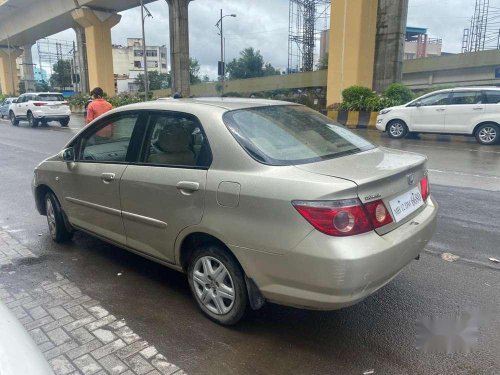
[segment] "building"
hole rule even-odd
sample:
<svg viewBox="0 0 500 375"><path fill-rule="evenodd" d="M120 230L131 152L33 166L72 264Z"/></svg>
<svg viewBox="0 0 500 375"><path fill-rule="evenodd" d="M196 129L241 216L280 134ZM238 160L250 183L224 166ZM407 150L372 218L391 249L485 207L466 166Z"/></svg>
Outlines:
<svg viewBox="0 0 500 375"><path fill-rule="evenodd" d="M138 92L138 85L134 82L138 75L144 72L143 61L143 44L141 38L127 38L127 46L114 45L112 51L116 93ZM146 46L146 51L147 67L148 71L157 71L161 73L168 73L167 56L167 48L164 46Z"/></svg>
<svg viewBox="0 0 500 375"><path fill-rule="evenodd" d="M412 27L407 27L405 37L404 60L409 60L421 58L441 56L442 52L442 39L432 38L428 36L426 28Z"/></svg>

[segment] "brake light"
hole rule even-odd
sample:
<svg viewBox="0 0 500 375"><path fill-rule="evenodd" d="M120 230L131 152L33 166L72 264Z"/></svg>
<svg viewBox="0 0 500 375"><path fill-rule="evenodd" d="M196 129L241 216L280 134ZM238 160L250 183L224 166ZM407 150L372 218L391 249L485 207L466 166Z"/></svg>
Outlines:
<svg viewBox="0 0 500 375"><path fill-rule="evenodd" d="M368 213L369 218L370 218L374 228L379 228L393 222L393 220L390 214L384 204L382 200L377 201L365 204L365 207Z"/></svg>
<svg viewBox="0 0 500 375"><path fill-rule="evenodd" d="M429 180L428 176L425 176L421 179L420 184L422 198L424 202L426 201L430 194L430 187Z"/></svg>
<svg viewBox="0 0 500 375"><path fill-rule="evenodd" d="M319 231L328 235L341 237L354 235L364 233L373 230L373 226L367 216L365 209L358 199L348 199L350 200L330 201L293 201L292 203L295 209L311 224Z"/></svg>
<svg viewBox="0 0 500 375"><path fill-rule="evenodd" d="M47 105L49 103L43 102L34 102L33 105L38 107Z"/></svg>

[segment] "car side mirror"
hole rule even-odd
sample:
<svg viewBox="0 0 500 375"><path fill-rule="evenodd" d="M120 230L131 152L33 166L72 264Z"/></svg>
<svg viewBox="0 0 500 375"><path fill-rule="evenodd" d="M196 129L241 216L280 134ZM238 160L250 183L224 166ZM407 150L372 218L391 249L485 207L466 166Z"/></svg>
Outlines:
<svg viewBox="0 0 500 375"><path fill-rule="evenodd" d="M423 105L421 101L417 101L415 104L416 107L421 107Z"/></svg>
<svg viewBox="0 0 500 375"><path fill-rule="evenodd" d="M73 146L68 148L64 149L60 154L62 160L68 162L74 162L75 160L75 154Z"/></svg>
<svg viewBox="0 0 500 375"><path fill-rule="evenodd" d="M17 103L17 99L15 99L11 102L13 103Z"/></svg>

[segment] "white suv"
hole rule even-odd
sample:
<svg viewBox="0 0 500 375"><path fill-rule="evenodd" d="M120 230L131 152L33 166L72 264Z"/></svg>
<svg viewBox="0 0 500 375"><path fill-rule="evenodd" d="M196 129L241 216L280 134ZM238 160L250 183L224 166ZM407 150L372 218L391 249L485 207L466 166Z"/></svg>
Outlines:
<svg viewBox="0 0 500 375"><path fill-rule="evenodd" d="M500 88L478 87L480 88L460 88L437 91L418 98L405 105L385 109L380 111L376 125L378 130L386 132L393 138L403 138L409 133L437 133L471 135L475 137L480 144L489 145L500 143Z"/></svg>
<svg viewBox="0 0 500 375"><path fill-rule="evenodd" d="M9 106L9 116L13 125L17 126L20 120L26 119L32 127L37 127L40 123L45 126L50 121L58 121L64 127L68 126L70 119L71 112L68 103L60 93L53 93L48 92L44 93L27 93L20 95L18 99Z"/></svg>

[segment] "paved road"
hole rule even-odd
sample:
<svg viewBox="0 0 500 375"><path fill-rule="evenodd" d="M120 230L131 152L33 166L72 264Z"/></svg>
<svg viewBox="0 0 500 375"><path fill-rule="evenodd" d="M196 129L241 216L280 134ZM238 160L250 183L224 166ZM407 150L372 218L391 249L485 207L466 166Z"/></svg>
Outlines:
<svg viewBox="0 0 500 375"><path fill-rule="evenodd" d="M73 242L66 245L55 245L50 241L44 218L35 213L29 188L33 167L42 159L57 152L82 124L81 119L73 119L69 129L61 129L54 125L45 129L15 128L0 120L0 227L37 255L37 260L18 262L6 272L0 272L0 283L23 287L26 291L57 273L61 274L116 317L125 319L132 330L153 345L171 362L190 374L286 374L291 373L324 374L328 373L359 374L374 368L376 374L500 374L500 267L490 262L489 257L500 258L500 191L500 147L482 147L461 137L424 137L418 140L391 141L375 132L359 131L379 145L425 153L429 156L433 194L441 205L437 233L419 261L415 261L391 283L374 295L358 305L337 312L311 312L271 305L251 314L241 325L230 329L219 327L198 314L184 276L83 234L77 234ZM491 319L481 327L478 350L472 354L426 354L415 350L415 321L421 317L456 313L472 307L491 315ZM439 255L445 251L461 257L455 262L444 261Z"/></svg>

